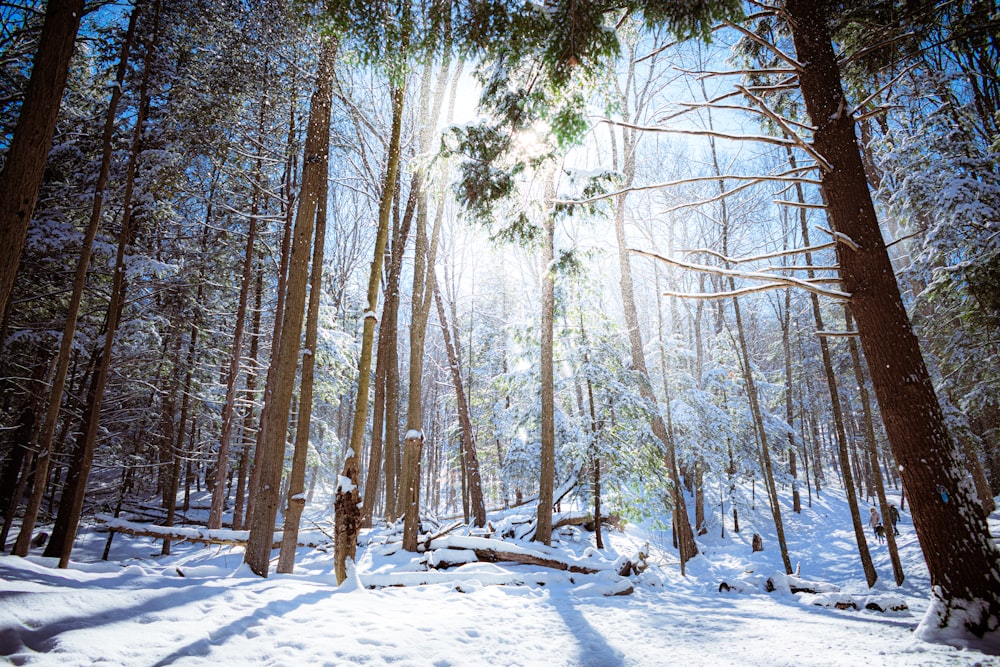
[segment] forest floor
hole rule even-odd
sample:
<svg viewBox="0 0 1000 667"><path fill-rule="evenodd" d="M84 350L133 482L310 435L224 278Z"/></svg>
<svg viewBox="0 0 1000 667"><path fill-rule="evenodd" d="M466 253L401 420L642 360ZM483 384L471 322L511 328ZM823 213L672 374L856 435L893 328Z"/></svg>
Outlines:
<svg viewBox="0 0 1000 667"><path fill-rule="evenodd" d="M975 649L923 643L912 636L928 605L929 579L908 513L904 510L898 537L906 581L895 587L886 546L867 533L880 579L871 591L865 584L843 491L832 489L793 514L788 496L781 497L790 557L803 582L831 584L838 592L793 594L787 589L769 509L761 502L740 511L741 532L733 533L730 515L723 537L717 512L699 543L701 552L682 577L669 532L630 525L623 531L605 530L611 545L601 552L593 548L593 534L578 527L560 528L549 551L526 541L508 540L511 548L598 570L594 575L524 564L477 562L428 571L426 555L413 556L394 547L395 534L383 529L364 534L355 577L339 589L334 581L332 548L300 547L294 574L255 577L242 562L242 548L175 543L172 556L160 556L159 542L147 537L115 536L109 562L99 560L107 535L93 525L83 527L69 569L57 569L54 558L0 556L0 657L17 665L436 665L537 665L554 666L676 665L1000 665L1000 659ZM477 543L462 526L431 545L438 560L462 560ZM646 571L623 579L616 572L625 558L636 562L640 551L648 554ZM517 531L517 511L490 515L494 527ZM750 552L753 533L763 536L764 552ZM906 609L880 612L864 608L869 602ZM1000 527L1000 512L990 521L994 535ZM858 609L838 609L834 603L854 604ZM777 590L765 592L768 578ZM724 580L733 590L719 592Z"/></svg>

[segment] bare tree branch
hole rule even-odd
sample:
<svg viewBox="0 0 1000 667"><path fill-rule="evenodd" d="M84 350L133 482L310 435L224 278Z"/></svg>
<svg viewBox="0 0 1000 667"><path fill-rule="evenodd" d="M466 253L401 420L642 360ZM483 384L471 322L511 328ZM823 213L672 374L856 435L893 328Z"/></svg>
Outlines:
<svg viewBox="0 0 1000 667"><path fill-rule="evenodd" d="M756 34L739 25L735 24L728 20L724 20L723 24L738 31L746 37L763 47L769 50L792 67L796 72L800 73L803 69L803 65L768 41Z"/></svg>
<svg viewBox="0 0 1000 667"><path fill-rule="evenodd" d="M713 266L691 263L666 257L657 253L630 248L629 252L654 259L679 268L734 278L764 281L764 285L757 288L740 288L744 290L757 291L782 287L798 287L817 294L838 300L845 301L849 300L851 295L842 291L820 287L817 283L824 282L828 280L805 280L787 276L778 276L769 273L748 271L739 271ZM683 295L687 298L720 298L713 295L707 296Z"/></svg>

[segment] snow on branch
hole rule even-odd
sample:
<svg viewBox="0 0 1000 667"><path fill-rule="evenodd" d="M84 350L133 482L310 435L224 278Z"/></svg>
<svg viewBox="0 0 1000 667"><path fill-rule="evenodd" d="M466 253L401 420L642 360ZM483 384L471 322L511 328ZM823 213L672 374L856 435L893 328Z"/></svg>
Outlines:
<svg viewBox="0 0 1000 667"><path fill-rule="evenodd" d="M911 71L917 66L915 64L905 68L896 76L875 90L867 97L856 105L852 114L855 114L870 103L877 97ZM872 115L871 111L856 120Z"/></svg>
<svg viewBox="0 0 1000 667"><path fill-rule="evenodd" d="M791 66L796 73L801 73L804 69L803 65L770 42L764 39L755 33L728 20L724 20L723 24L739 32L749 39L775 54L779 58Z"/></svg>
<svg viewBox="0 0 1000 667"><path fill-rule="evenodd" d="M836 242L844 244L852 250L856 252L860 250L860 245L855 242L852 238L842 232L832 231L817 225L817 229L833 237Z"/></svg>
<svg viewBox="0 0 1000 667"><path fill-rule="evenodd" d="M762 113L773 120L792 141L815 160L815 161L824 170L828 172L833 170L833 165L809 144L804 140L798 134L790 125L787 119L776 113L759 97L752 93L744 87L738 84L734 87L740 91L753 102L758 105Z"/></svg>
<svg viewBox="0 0 1000 667"><path fill-rule="evenodd" d="M755 68L715 71L711 70L689 70L681 68L673 68L682 73L691 75L701 79L724 76L777 75L783 74L792 75L798 75L797 69L777 68Z"/></svg>
<svg viewBox="0 0 1000 667"><path fill-rule="evenodd" d="M817 330L815 333L816 336L823 337L858 337L860 336L859 332L855 331L840 332L836 331L831 331Z"/></svg>
<svg viewBox="0 0 1000 667"><path fill-rule="evenodd" d="M829 279L801 279L790 276L783 276L757 271L740 271L682 261L651 252L630 248L629 252L654 259L683 269L740 279L763 281L764 284L755 288L744 288L727 293L695 294L681 294L671 293L672 296L680 296L686 298L707 299L724 298L750 292L782 288L796 287L840 301L848 301L851 295L842 291L823 287L819 284Z"/></svg>
<svg viewBox="0 0 1000 667"><path fill-rule="evenodd" d="M705 248L694 249L685 252L686 255L707 254L715 257L725 262L733 264L749 263L774 258L799 254L811 253L834 247L835 242L830 242L822 244L780 251L747 257L736 258L730 257L711 249ZM789 267L778 267L783 269ZM815 268L813 267L802 267L805 268Z"/></svg>
<svg viewBox="0 0 1000 667"><path fill-rule="evenodd" d="M778 205L781 205L811 209L823 210L827 208L825 204L814 204L787 200L775 199L771 202Z"/></svg>
<svg viewBox="0 0 1000 667"><path fill-rule="evenodd" d="M743 180L747 182L728 191L723 195L682 205L680 207L692 206L711 202L730 195L750 186L769 181L820 185L820 181L794 175L812 169L816 166L804 166L774 175L745 175L731 174L693 177L645 185L633 186L583 199L554 199L549 203L557 205L584 205L607 199L613 198L626 193L646 191L702 182L712 182L730 180ZM609 123L627 125L623 123L608 120Z"/></svg>

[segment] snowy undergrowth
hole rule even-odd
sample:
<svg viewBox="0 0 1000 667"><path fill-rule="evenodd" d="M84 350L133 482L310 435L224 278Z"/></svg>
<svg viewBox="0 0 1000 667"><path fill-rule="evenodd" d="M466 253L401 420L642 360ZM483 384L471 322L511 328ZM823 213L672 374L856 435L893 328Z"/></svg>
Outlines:
<svg viewBox="0 0 1000 667"><path fill-rule="evenodd" d="M929 603L929 581L907 511L903 512L899 541L907 581L895 587L886 548L868 535L880 579L872 591L865 585L846 504L840 491L831 488L796 515L782 496L789 555L800 577L785 578L769 508L761 502L741 508L741 532L734 533L729 512L723 536L717 507L699 541L700 555L688 563L683 577L668 531L628 524L624 532L606 528L607 549L596 550L591 533L573 525L556 531L551 549L517 536L533 512L529 507L490 515L493 534L460 526L437 538L424 553L410 554L398 548L398 529L381 527L365 533L349 586L336 587L331 547L301 547L294 574L257 578L242 563L241 548L176 544L170 557L159 557L159 543L150 538L116 536L109 563L99 561L106 536L89 528L82 535L69 570L58 570L53 559L0 557L0 654L14 664L47 665L369 664L442 665L858 665L945 665L1000 664L980 651L922 642L912 636ZM470 548L500 548L525 552L597 571L581 573L528 564L471 562ZM643 551L649 567L639 575L620 576L623 560L639 562ZM882 613L864 608L872 598L901 603L907 608ZM815 593L790 593L801 583L825 587ZM762 535L764 552L751 552L753 533ZM325 532L325 517L315 510L311 517ZM855 609L836 609L837 602L854 602ZM313 530L308 540L322 542L322 531ZM443 520L436 528L439 533L454 524Z"/></svg>

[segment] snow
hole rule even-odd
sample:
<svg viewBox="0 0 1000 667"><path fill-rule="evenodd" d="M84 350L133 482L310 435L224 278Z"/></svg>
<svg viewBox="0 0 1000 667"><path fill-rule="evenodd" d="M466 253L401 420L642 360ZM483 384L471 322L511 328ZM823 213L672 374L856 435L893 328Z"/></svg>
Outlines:
<svg viewBox="0 0 1000 667"><path fill-rule="evenodd" d="M424 437L421 430L414 429L410 429L405 433L404 440L418 440L423 441Z"/></svg>
<svg viewBox="0 0 1000 667"><path fill-rule="evenodd" d="M337 489L341 492L346 494L353 492L356 487L352 480L348 477L343 475L338 475L338 482Z"/></svg>
<svg viewBox="0 0 1000 667"><path fill-rule="evenodd" d="M906 581L900 588L893 585L886 546L870 542L880 579L871 591L865 586L843 494L829 488L799 515L789 511L785 489L786 535L796 575L784 575L766 503L740 510L742 532L721 535L717 514L699 540L700 555L687 564L687 577L681 576L669 532L632 525L622 532L606 528L609 549L595 549L592 534L574 525L555 530L552 547L479 532L451 522L420 554L401 550L398 525L363 531L356 565L349 563L347 582L338 588L334 574L332 544L299 548L294 574L257 577L242 562L242 549L175 541L171 556L163 557L154 538L116 535L109 562L99 560L106 536L95 524L85 526L68 569L58 569L56 559L0 555L0 654L13 664L34 665L355 665L740 665L1000 665L998 659L973 647L923 642L919 626L931 602L929 579L908 514L903 511L899 540ZM523 564L476 562L472 548L537 554L556 561L593 566L590 574ZM513 527L532 515L531 506L490 514L492 525ZM619 576L619 564L642 559L650 566L639 575ZM752 553L749 544L755 531L763 536L765 551ZM306 524L330 520L315 514ZM993 517L994 531L1000 524L1000 512ZM885 612L865 608L876 602ZM816 591L792 594L797 587Z"/></svg>

